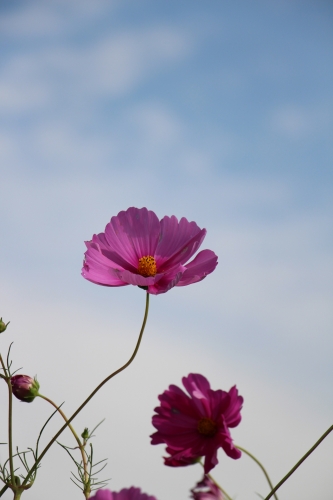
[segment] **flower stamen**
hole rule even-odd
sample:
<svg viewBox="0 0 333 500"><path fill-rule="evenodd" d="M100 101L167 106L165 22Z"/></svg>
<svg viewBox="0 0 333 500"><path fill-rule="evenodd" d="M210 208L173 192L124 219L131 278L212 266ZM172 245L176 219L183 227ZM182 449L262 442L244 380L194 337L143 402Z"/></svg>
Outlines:
<svg viewBox="0 0 333 500"><path fill-rule="evenodd" d="M153 256L143 256L143 257L139 259L138 273L144 277L153 277L156 275L157 271L156 262Z"/></svg>
<svg viewBox="0 0 333 500"><path fill-rule="evenodd" d="M208 437L213 437L216 433L218 429L217 425L212 419L208 418L204 418L200 419L197 425L197 429L199 433Z"/></svg>

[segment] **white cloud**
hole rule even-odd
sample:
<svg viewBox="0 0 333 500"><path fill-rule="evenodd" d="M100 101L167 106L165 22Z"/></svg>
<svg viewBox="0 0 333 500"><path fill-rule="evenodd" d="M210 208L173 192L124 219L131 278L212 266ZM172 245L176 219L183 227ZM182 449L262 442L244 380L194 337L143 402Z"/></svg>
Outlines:
<svg viewBox="0 0 333 500"><path fill-rule="evenodd" d="M165 65L177 63L191 51L191 42L185 34L166 26L160 26L151 28L105 36L91 42L76 47L72 45L40 48L32 47L26 49L24 54L10 56L4 64L0 76L0 107L3 111L21 113L27 110L35 111L42 107L46 110L55 112L61 109L66 113L67 107L84 107L92 101L97 101L103 97L115 98L131 92L136 86L156 72L165 71Z"/></svg>
<svg viewBox="0 0 333 500"><path fill-rule="evenodd" d="M35 40L42 38L49 38L55 36L62 36L73 31L73 25L78 22L91 21L91 19L105 15L106 8L109 12L117 6L118 1L97 0L93 2L89 0L51 0L47 3L40 0L33 0L22 4L18 7L14 6L6 12L2 12L0 20L0 27L2 35L12 38Z"/></svg>
<svg viewBox="0 0 333 500"><path fill-rule="evenodd" d="M282 106L274 111L273 111L271 119L271 125L274 130L291 139L311 138L312 134L324 131L325 128L329 127L332 121L331 118L330 105L324 107L320 105L306 108L304 106L288 105Z"/></svg>

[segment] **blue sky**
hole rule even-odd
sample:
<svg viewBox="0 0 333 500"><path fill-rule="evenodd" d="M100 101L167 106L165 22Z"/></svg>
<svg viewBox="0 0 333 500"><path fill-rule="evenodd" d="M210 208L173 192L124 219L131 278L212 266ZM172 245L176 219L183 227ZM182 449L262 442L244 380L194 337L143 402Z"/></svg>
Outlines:
<svg viewBox="0 0 333 500"><path fill-rule="evenodd" d="M2 351L14 339L16 364L33 375L38 374L44 393L65 402L68 414L98 382L130 352L143 314L143 295L134 288L108 289L85 282L80 275L85 240L104 229L111 216L130 206L146 206L159 215L185 216L209 231L202 248L211 248L220 256L217 271L201 283L154 297L142 350L134 368L103 392L77 423L92 426L106 415L102 438L97 434L96 449L109 458L110 488L118 489L135 483L160 500L184 500L201 471L165 469L161 462L162 447L149 447L150 417L159 393L188 373L202 371L216 388L228 389L236 383L245 399L243 423L234 431L238 441L263 459L276 482L332 422L332 199L333 7L330 1L188 1L179 2L82 0L6 1L0 4L0 164L1 178L0 315L11 322L11 329L2 340ZM293 497L330 499L333 483L325 464L331 455L331 439L281 491L280 500ZM266 484L245 459L231 464L222 456L215 474L239 500L257 498L254 491L267 492ZM54 467L63 467L64 483L53 487L49 499L78 494L67 479L69 467L60 450L52 452L28 498L41 499ZM18 408L35 433L38 428L32 406ZM32 446L18 421L17 440L24 446ZM115 430L127 417L126 446ZM48 350L55 360L52 367L44 354ZM136 423L129 418L135 407Z"/></svg>

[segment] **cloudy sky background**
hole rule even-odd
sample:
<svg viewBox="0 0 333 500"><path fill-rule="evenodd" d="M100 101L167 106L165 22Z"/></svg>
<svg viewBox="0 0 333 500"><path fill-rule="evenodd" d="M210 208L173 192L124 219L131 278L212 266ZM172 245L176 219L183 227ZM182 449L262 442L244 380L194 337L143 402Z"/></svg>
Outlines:
<svg viewBox="0 0 333 500"><path fill-rule="evenodd" d="M236 443L249 449L266 465L275 484L332 423L332 274L332 216L333 6L329 0L227 1L81 0L13 0L0 3L0 154L1 184L0 207L0 315L12 325L1 337L2 354L13 340L13 366L39 379L42 393L56 400L69 416L98 382L125 361L133 349L144 311L144 293L135 287L109 288L94 286L80 276L85 240L104 229L111 216L131 206L147 206L161 218L166 215L186 216L208 231L203 247L213 249L219 256L219 268L203 282L152 298L149 319L139 356L131 367L102 390L74 423L80 432L106 418L94 441L97 459L109 458L104 475L113 490L136 485L159 500L184 500L201 474L199 466L173 470L162 465L163 446L150 446L151 420L158 394L190 372L203 373L215 388L227 390L236 383L245 400L242 423L232 432ZM333 484L331 471L333 436L329 437L280 491L280 500L293 498L331 500ZM62 449L54 447L45 458L35 486L22 497L33 500L80 499L80 493L68 478L72 465ZM258 467L245 456L236 462L221 454L213 476L238 500L253 500L269 491ZM15 443L22 448L33 446L40 427L52 410L40 399L29 406L15 401ZM4 383L0 387L0 442L6 441L6 393ZM44 440L60 427L60 419L54 418ZM71 435L65 432L61 441L72 446ZM6 459L6 447L0 447L0 460Z"/></svg>

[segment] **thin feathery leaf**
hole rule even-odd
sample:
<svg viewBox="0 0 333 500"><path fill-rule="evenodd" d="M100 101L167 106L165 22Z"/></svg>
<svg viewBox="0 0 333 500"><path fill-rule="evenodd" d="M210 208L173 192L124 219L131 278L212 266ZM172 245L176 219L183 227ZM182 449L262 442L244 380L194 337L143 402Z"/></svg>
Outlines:
<svg viewBox="0 0 333 500"><path fill-rule="evenodd" d="M87 441L91 438L94 437L93 434L98 427L105 421L105 417L103 420L99 422L89 434Z"/></svg>

